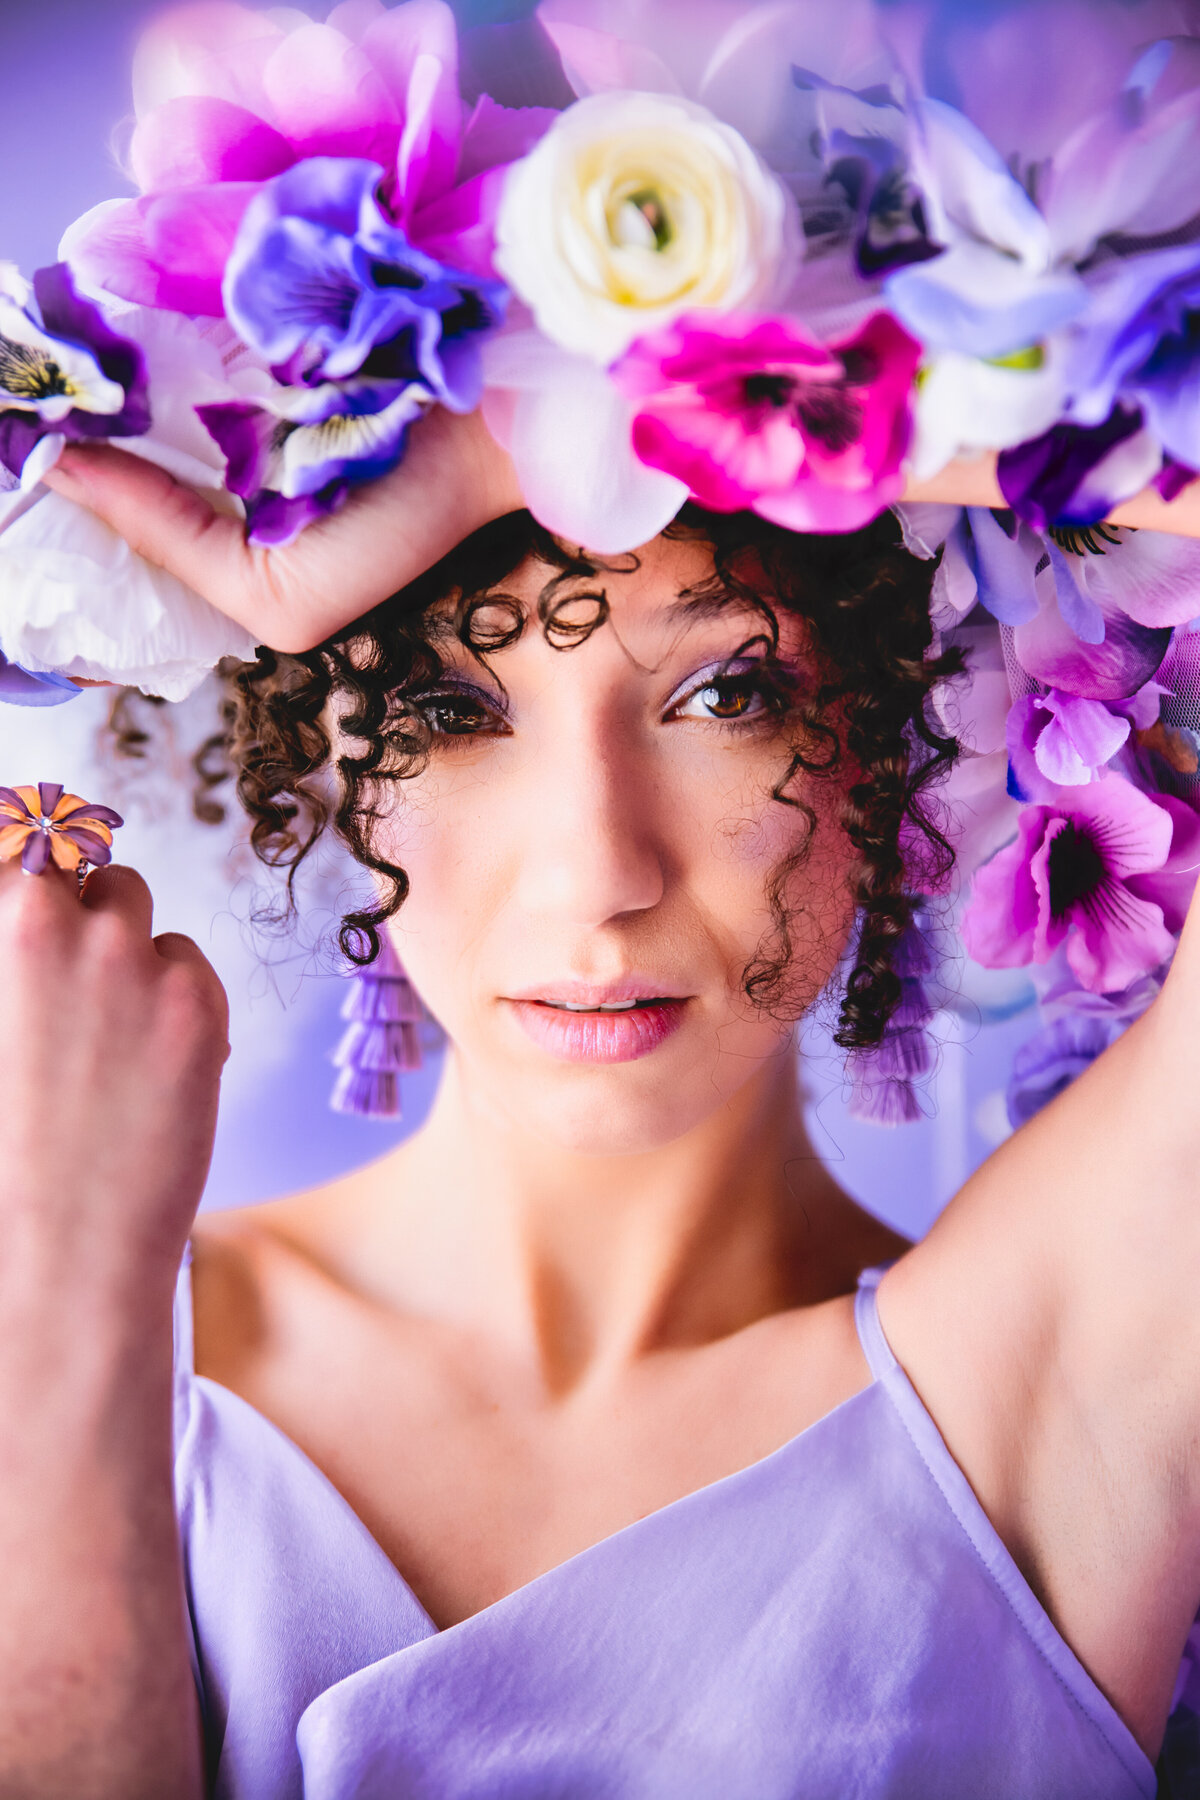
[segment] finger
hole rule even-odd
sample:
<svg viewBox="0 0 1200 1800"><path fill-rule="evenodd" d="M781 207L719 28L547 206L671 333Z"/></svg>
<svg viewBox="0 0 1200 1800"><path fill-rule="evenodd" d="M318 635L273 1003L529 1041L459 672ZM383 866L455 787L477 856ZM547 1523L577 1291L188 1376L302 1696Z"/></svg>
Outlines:
<svg viewBox="0 0 1200 1800"><path fill-rule="evenodd" d="M152 929L153 903L149 888L141 876L133 869L125 865L111 864L89 872L81 894L82 905L89 911L96 913L114 913L124 917L140 936L149 937Z"/></svg>
<svg viewBox="0 0 1200 1800"><path fill-rule="evenodd" d="M166 570L238 618L236 608L245 579L247 554L241 520L216 512L208 500L144 458L106 444L72 445L65 448L59 462L43 476L45 486L93 511L123 537L137 554Z"/></svg>
<svg viewBox="0 0 1200 1800"><path fill-rule="evenodd" d="M208 959L193 940L183 934L170 932L159 934L153 941L153 948L163 961L188 968L193 971L213 1007L218 1027L226 1042L225 1055L229 1055L228 1038L229 1017L228 1000L223 985Z"/></svg>
<svg viewBox="0 0 1200 1800"><path fill-rule="evenodd" d="M47 894L52 892L64 900L69 900L73 908L78 892L78 879L74 872L65 871L52 861L48 861L42 870L32 874L24 868L18 854L0 861L0 891L12 893L20 891L31 882L43 884L41 891Z"/></svg>

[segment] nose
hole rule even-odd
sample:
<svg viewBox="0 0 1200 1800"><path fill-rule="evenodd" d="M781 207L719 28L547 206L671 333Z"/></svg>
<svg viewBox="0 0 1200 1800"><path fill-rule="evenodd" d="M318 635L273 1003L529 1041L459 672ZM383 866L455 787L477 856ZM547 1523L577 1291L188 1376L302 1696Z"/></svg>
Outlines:
<svg viewBox="0 0 1200 1800"><path fill-rule="evenodd" d="M597 722L579 725L566 738L557 734L555 745L543 744L523 803L528 807L522 841L522 864L516 886L519 904L528 914L575 926L596 927L624 915L654 908L664 895L668 850L660 825L661 809L652 759L621 739L622 734Z"/></svg>

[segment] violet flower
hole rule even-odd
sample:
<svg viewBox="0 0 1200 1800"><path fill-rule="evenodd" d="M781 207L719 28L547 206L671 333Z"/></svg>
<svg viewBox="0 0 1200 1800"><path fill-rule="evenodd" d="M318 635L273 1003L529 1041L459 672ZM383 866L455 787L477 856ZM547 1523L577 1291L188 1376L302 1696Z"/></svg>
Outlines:
<svg viewBox="0 0 1200 1800"><path fill-rule="evenodd" d="M59 705L79 697L82 690L68 678L57 673L33 671L25 668L0 653L0 703L37 707Z"/></svg>
<svg viewBox="0 0 1200 1800"><path fill-rule="evenodd" d="M1038 982L1044 1024L1016 1053L1006 1096L1009 1119L1014 1129L1032 1117L1069 1085L1137 1019L1143 1015L1160 993L1166 968L1145 975L1122 990L1098 995L1080 987L1060 951L1049 963L1045 977Z"/></svg>
<svg viewBox="0 0 1200 1800"><path fill-rule="evenodd" d="M1053 1020L1018 1048L1014 1056L1005 1098L1009 1122L1015 1129L1026 1123L1075 1081L1121 1034L1120 1023L1089 1015L1065 1014Z"/></svg>
<svg viewBox="0 0 1200 1800"><path fill-rule="evenodd" d="M108 807L88 803L76 795L65 793L61 784L43 783L12 788L0 786L0 859L9 860L19 855L23 870L32 874L41 873L51 861L64 870L74 871L82 864L105 865L111 861L112 831L123 823L121 816Z"/></svg>
<svg viewBox="0 0 1200 1800"><path fill-rule="evenodd" d="M1056 526L1087 528L1105 519L1114 506L1140 492L1165 472L1161 446L1146 428L1139 409L1118 404L1102 424L1092 426L1059 422L1041 435L999 453L996 475L1005 500L1018 516L1042 531Z"/></svg>
<svg viewBox="0 0 1200 1800"><path fill-rule="evenodd" d="M864 525L900 494L901 464L909 441L911 392L921 349L886 312L872 315L851 337L822 345L791 319L693 313L637 342L612 371L614 381L634 404L633 445L642 462L684 481L701 505L717 511L751 510L794 531L849 531Z"/></svg>
<svg viewBox="0 0 1200 1800"><path fill-rule="evenodd" d="M148 431L151 422L144 360L140 348L112 331L96 306L78 295L66 264L60 263L37 271L31 291L10 266L0 264L0 465L19 477L32 450L45 437L53 433L72 439L138 436Z"/></svg>
<svg viewBox="0 0 1200 1800"><path fill-rule="evenodd" d="M223 291L227 316L244 341L270 364L285 382L323 383L352 377L423 382L436 399L459 413L475 409L482 390L479 337L502 321L507 292L500 282L454 271L412 247L404 232L386 218L376 196L385 172L379 164L351 158L311 157L268 183L248 207L226 270Z"/></svg>
<svg viewBox="0 0 1200 1800"><path fill-rule="evenodd" d="M227 486L245 502L249 537L254 543L276 545L290 541L311 521L340 507L352 487L386 472L402 458L409 428L435 399L430 389L412 381L360 381L283 389L250 399L199 406L196 412L227 458Z"/></svg>
<svg viewBox="0 0 1200 1800"><path fill-rule="evenodd" d="M1153 799L1113 772L1087 786L1061 789L1045 802L1024 807L1019 815L1017 838L978 870L961 926L968 953L985 967L1002 968L1045 962L1065 942L1068 963L1083 988L1101 993L1122 989L1159 966L1171 956L1200 863L1200 815L1185 802L1163 794Z"/></svg>
<svg viewBox="0 0 1200 1800"><path fill-rule="evenodd" d="M1126 744L1133 728L1149 729L1159 717L1158 689L1152 682L1127 700L1107 701L1053 689L1019 698L1010 709L1007 725L1007 746L1011 771L1010 784L1023 800L1038 799L1047 788L1081 786L1096 778Z"/></svg>

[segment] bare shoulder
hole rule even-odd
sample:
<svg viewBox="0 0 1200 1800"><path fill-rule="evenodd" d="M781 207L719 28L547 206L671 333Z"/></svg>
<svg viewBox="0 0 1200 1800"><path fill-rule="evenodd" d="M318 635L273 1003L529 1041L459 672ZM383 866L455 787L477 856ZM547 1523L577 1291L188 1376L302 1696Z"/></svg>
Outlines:
<svg viewBox="0 0 1200 1800"><path fill-rule="evenodd" d="M249 1366L269 1352L271 1336L277 1332L282 1292L297 1266L332 1275L326 1267L331 1218L337 1215L343 1182L277 1200L198 1216L191 1235L195 1361L196 1371L240 1392Z"/></svg>

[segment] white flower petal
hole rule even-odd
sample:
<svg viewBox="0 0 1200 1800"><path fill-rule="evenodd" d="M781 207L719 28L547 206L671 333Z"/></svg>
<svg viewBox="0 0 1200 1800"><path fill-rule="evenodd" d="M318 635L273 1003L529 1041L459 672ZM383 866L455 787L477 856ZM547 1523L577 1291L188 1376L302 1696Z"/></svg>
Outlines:
<svg viewBox="0 0 1200 1800"><path fill-rule="evenodd" d="M1003 367L957 353L940 354L924 369L917 394L911 468L915 480L929 480L956 457L1007 448L1041 435L1057 421L1064 403L1063 348L1058 340L1047 341L1040 369Z"/></svg>
<svg viewBox="0 0 1200 1800"><path fill-rule="evenodd" d="M526 378L506 391L493 383L484 393L484 414L490 429L512 454L526 504L540 522L562 537L603 554L619 554L650 541L671 521L689 495L685 484L638 461L630 441L631 408L602 371L584 359L553 351L542 361L543 381L534 384L530 360L521 354L523 346L510 340L511 366Z"/></svg>
<svg viewBox="0 0 1200 1800"><path fill-rule="evenodd" d="M570 106L506 179L498 214L496 268L532 310L540 330L552 341L602 364L611 364L635 339L693 308L767 307L780 294L798 257L799 229L791 196L741 136L702 107L680 97L642 92L596 93ZM650 233L629 231L629 206L641 209Z"/></svg>
<svg viewBox="0 0 1200 1800"><path fill-rule="evenodd" d="M130 684L173 701L188 694L224 655L253 658L255 639L177 580L134 554L125 541L87 510L51 492L0 536L0 651L29 669Z"/></svg>

